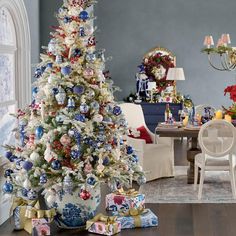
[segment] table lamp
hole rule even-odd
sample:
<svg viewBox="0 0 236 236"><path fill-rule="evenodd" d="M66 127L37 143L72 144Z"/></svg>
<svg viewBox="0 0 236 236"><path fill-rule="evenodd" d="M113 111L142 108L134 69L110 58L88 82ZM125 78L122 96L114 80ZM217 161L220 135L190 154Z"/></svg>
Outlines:
<svg viewBox="0 0 236 236"><path fill-rule="evenodd" d="M166 80L174 81L174 95L175 97L177 92L176 87L176 81L185 80L185 77L183 68L169 68L168 71Z"/></svg>
<svg viewBox="0 0 236 236"><path fill-rule="evenodd" d="M149 102L153 103L154 102L153 99L153 93L156 89L156 82L152 81L153 82L148 82L148 89L146 90L150 91L151 95L151 101Z"/></svg>

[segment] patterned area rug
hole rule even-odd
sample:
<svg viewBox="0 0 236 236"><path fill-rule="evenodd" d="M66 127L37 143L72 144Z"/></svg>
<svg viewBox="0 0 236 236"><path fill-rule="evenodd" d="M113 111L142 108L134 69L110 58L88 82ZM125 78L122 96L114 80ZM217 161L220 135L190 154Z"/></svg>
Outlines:
<svg viewBox="0 0 236 236"><path fill-rule="evenodd" d="M206 172L204 185L203 186L203 193L201 201L197 199L197 191L194 192L193 185L187 183L187 177L186 175L187 171L187 167L179 166L175 168L175 178L165 178L153 181L146 184L140 187L140 192L146 194L146 203L236 203L236 200L232 199L232 194L229 175L228 172Z"/></svg>

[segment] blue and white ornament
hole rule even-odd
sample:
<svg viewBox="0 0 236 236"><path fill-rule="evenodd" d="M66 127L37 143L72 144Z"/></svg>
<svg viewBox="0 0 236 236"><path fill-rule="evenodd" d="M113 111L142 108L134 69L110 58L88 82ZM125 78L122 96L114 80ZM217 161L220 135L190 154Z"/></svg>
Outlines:
<svg viewBox="0 0 236 236"><path fill-rule="evenodd" d="M47 175L45 173L41 175L40 178L40 184L46 184L48 180L47 177Z"/></svg>
<svg viewBox="0 0 236 236"><path fill-rule="evenodd" d="M84 103L80 105L80 111L83 115L84 114L88 113L89 109L89 106L86 104Z"/></svg>
<svg viewBox="0 0 236 236"><path fill-rule="evenodd" d="M96 184L96 180L95 177L92 176L87 179L87 184L94 186Z"/></svg>
<svg viewBox="0 0 236 236"><path fill-rule="evenodd" d="M85 37L86 36L85 32L85 28L84 27L80 27L79 30L79 36L81 37Z"/></svg>
<svg viewBox="0 0 236 236"><path fill-rule="evenodd" d="M134 152L133 147L131 146L127 146L126 151L127 149L127 154L130 155Z"/></svg>
<svg viewBox="0 0 236 236"><path fill-rule="evenodd" d="M93 118L93 121L99 123L103 121L103 116L100 114L95 114Z"/></svg>
<svg viewBox="0 0 236 236"><path fill-rule="evenodd" d="M89 19L89 15L87 11L81 11L79 15L79 18L84 21L88 20Z"/></svg>
<svg viewBox="0 0 236 236"><path fill-rule="evenodd" d="M24 161L22 164L22 168L26 170L26 171L30 171L32 169L33 165L34 164L30 161Z"/></svg>
<svg viewBox="0 0 236 236"><path fill-rule="evenodd" d="M11 176L12 173L14 173L12 169L6 169L4 175L6 178Z"/></svg>
<svg viewBox="0 0 236 236"><path fill-rule="evenodd" d="M27 196L29 200L34 200L38 198L38 194L37 191L36 191L32 189L28 191Z"/></svg>
<svg viewBox="0 0 236 236"><path fill-rule="evenodd" d="M90 106L93 111L99 111L100 107L100 104L96 101L92 101L94 102L91 102Z"/></svg>
<svg viewBox="0 0 236 236"><path fill-rule="evenodd" d="M86 88L82 85L76 85L78 86L74 86L73 91L73 93L80 95L84 93L85 89Z"/></svg>
<svg viewBox="0 0 236 236"><path fill-rule="evenodd" d="M71 177L68 175L67 174L64 178L63 183L63 189L65 193L67 193L71 194L73 190L74 186L74 184Z"/></svg>
<svg viewBox="0 0 236 236"><path fill-rule="evenodd" d="M63 62L63 57L60 55L56 55L56 59L55 60L57 64L62 64Z"/></svg>
<svg viewBox="0 0 236 236"><path fill-rule="evenodd" d="M74 118L76 121L85 122L86 120L86 118L84 114L76 114Z"/></svg>
<svg viewBox="0 0 236 236"><path fill-rule="evenodd" d="M79 150L72 150L70 154L72 159L75 160L79 159L81 154Z"/></svg>
<svg viewBox="0 0 236 236"><path fill-rule="evenodd" d="M60 161L58 160L53 160L51 164L51 168L54 170L60 170L62 166L61 165Z"/></svg>
<svg viewBox="0 0 236 236"><path fill-rule="evenodd" d="M58 92L55 96L56 100L59 105L64 105L66 97L66 93L64 89L60 86L58 90Z"/></svg>
<svg viewBox="0 0 236 236"><path fill-rule="evenodd" d="M70 66L68 65L69 66L62 67L61 70L62 75L67 76L71 74L72 70Z"/></svg>
<svg viewBox="0 0 236 236"><path fill-rule="evenodd" d="M69 98L68 99L67 108L72 109L76 108L75 107L75 100L71 97Z"/></svg>
<svg viewBox="0 0 236 236"><path fill-rule="evenodd" d="M56 50L57 46L57 42L55 38L52 38L49 43L48 46L48 52L54 54L52 55L56 55L57 51Z"/></svg>
<svg viewBox="0 0 236 236"><path fill-rule="evenodd" d="M121 107L117 106L116 105L113 109L113 114L117 116L119 116L122 112Z"/></svg>
<svg viewBox="0 0 236 236"><path fill-rule="evenodd" d="M41 126L37 126L39 127L36 127L35 131L35 135L36 139L40 140L42 137L44 133L44 128Z"/></svg>
<svg viewBox="0 0 236 236"><path fill-rule="evenodd" d="M143 175L142 175L138 177L137 181L138 185L142 185L146 183L146 177Z"/></svg>
<svg viewBox="0 0 236 236"><path fill-rule="evenodd" d="M11 183L7 182L5 182L2 188L3 192L7 194L9 194L13 192L13 185Z"/></svg>
<svg viewBox="0 0 236 236"><path fill-rule="evenodd" d="M74 49L72 53L73 57L78 57L82 56L82 52L81 49L77 48L75 49Z"/></svg>

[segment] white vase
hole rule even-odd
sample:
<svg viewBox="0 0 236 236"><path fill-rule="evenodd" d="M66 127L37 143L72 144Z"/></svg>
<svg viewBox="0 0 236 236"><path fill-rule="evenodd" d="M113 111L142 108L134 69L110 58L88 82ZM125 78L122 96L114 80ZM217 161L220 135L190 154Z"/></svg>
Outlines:
<svg viewBox="0 0 236 236"><path fill-rule="evenodd" d="M90 199L84 200L79 196L81 189L79 188L74 189L71 193L66 192L62 190L58 191L54 199L54 202L48 202L46 198L45 200L46 203L49 208L55 207L57 214L55 220L58 226L62 228L68 229L77 228L84 228L87 220L92 219L96 215L99 205L101 201L101 195L100 184L93 188L88 188L91 195Z"/></svg>

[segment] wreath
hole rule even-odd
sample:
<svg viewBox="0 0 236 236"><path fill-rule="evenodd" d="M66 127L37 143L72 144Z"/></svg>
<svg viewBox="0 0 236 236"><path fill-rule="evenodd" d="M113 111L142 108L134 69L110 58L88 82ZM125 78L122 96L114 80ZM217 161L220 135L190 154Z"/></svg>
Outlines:
<svg viewBox="0 0 236 236"><path fill-rule="evenodd" d="M148 77L150 81L155 81L157 85L157 92L160 93L168 87L173 86L174 82L174 81L166 81L168 69L171 68L175 67L174 60L170 55L164 55L160 52L157 53L144 58L142 63L144 68L145 73Z"/></svg>

